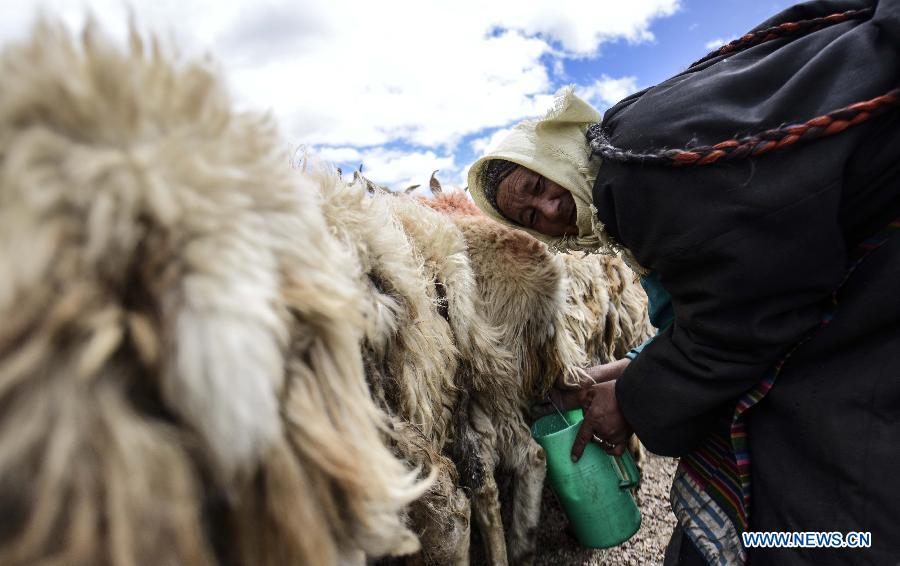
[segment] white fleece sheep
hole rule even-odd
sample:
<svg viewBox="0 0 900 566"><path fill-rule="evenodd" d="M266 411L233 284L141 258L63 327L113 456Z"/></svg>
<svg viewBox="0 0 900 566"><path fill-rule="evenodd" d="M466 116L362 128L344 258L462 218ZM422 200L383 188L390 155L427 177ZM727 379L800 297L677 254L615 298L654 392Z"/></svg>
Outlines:
<svg viewBox="0 0 900 566"><path fill-rule="evenodd" d="M487 544L488 558L492 563L528 564L532 561L545 467L543 453L532 439L522 414L530 405L544 398L557 377L571 382L582 378L578 368L612 361L648 336L652 329L647 318L646 298L620 260L603 256L577 257L552 255L544 245L525 233L499 224L479 212L463 192L441 193L427 204L451 217L464 235L483 308L484 319L503 330L502 343L512 352L517 368L513 373L502 375L492 386L473 393L468 417L478 448L473 466L486 468L484 483L474 491L473 510ZM513 516L507 547L500 518L500 503L492 474L495 468L508 470L514 475ZM633 438L630 447L640 460L640 444Z"/></svg>
<svg viewBox="0 0 900 566"><path fill-rule="evenodd" d="M576 269L529 237L464 210L464 197L445 199L443 215L409 197L367 194L366 184L348 185L327 171L293 171L268 120L234 111L214 72L132 34L126 51L110 45L93 26L77 42L59 27L44 23L26 43L4 50L0 64L5 83L0 95L0 357L0 563L131 564L330 564L416 551L422 538L424 558L433 563L467 562L470 512L474 512L494 563L527 563L532 555L545 465L521 411L542 397L559 374L574 380L590 351L607 360L645 334L640 298L617 265L604 264L605 288L589 270L575 292ZM494 468L510 469L517 478L508 550L501 521Z"/></svg>
<svg viewBox="0 0 900 566"><path fill-rule="evenodd" d="M42 23L27 42L4 49L0 63L0 253L0 435L0 564L213 564L225 556L244 564L326 563L417 549L416 537L401 525L400 510L425 489L383 443L384 423L365 382L358 346L366 327L364 298L356 285L353 259L326 228L312 179L289 169L272 124L257 115L235 112L214 72L202 63L180 61L171 52L132 34L127 50L113 46L91 25L77 42L58 26Z"/></svg>

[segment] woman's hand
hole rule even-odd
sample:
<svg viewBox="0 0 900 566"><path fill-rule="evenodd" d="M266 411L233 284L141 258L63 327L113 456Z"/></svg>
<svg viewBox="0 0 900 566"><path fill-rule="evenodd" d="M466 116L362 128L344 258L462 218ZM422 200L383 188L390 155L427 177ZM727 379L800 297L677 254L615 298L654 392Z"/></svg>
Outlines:
<svg viewBox="0 0 900 566"><path fill-rule="evenodd" d="M578 462L588 442L595 440L608 454L619 455L624 453L627 442L633 431L626 421L619 408L615 394L616 379L590 386L585 395L585 401L582 406L584 413L584 420L579 428L571 453L572 460Z"/></svg>
<svg viewBox="0 0 900 566"><path fill-rule="evenodd" d="M611 363L585 369L585 378L576 384L568 384L558 380L555 388L550 394L552 403L560 409L571 409L581 407L584 412L584 420L579 429L571 453L573 461L579 460L588 441L595 440L608 454L621 455L632 432L619 408L615 393L615 383L629 363L629 359L625 358Z"/></svg>
<svg viewBox="0 0 900 566"><path fill-rule="evenodd" d="M578 384L572 385L568 384L560 377L556 382L555 386L560 390L564 391L568 390L570 391L575 390L585 385L589 385L601 383L607 381L618 379L631 360L627 358L624 358L619 360L609 363L586 368L582 370L584 377Z"/></svg>

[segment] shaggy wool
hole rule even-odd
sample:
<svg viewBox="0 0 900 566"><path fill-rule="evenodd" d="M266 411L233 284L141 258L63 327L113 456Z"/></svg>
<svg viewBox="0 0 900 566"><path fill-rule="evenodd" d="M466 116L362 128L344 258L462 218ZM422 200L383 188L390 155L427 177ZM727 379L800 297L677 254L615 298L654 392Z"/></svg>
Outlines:
<svg viewBox="0 0 900 566"><path fill-rule="evenodd" d="M402 509L428 486L382 442L388 426L368 393L359 347L368 325L352 259L325 225L313 179L290 169L272 124L264 116L235 112L214 69L206 62L183 61L172 51L132 33L126 49L110 43L92 24L75 40L59 25L44 22L26 42L4 49L0 59L0 257L0 503L0 564L325 564L418 549L416 537L402 525Z"/></svg>

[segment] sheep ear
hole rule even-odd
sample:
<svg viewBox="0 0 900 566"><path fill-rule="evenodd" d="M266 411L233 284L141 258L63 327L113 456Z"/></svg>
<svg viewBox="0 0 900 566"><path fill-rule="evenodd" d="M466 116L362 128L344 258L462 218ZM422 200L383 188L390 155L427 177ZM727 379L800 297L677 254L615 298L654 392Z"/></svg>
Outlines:
<svg viewBox="0 0 900 566"><path fill-rule="evenodd" d="M435 176L435 174L440 170L435 170L432 174L429 182L430 188L433 194L442 194L442 189L441 184Z"/></svg>
<svg viewBox="0 0 900 566"><path fill-rule="evenodd" d="M407 194L411 193L413 191L417 188L421 186L420 184L416 184L408 187L404 190L404 193Z"/></svg>

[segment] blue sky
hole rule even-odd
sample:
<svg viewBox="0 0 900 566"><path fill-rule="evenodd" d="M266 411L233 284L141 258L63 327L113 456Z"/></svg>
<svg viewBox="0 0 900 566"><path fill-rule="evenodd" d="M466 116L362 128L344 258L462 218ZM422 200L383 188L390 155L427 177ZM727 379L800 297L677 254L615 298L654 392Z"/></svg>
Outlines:
<svg viewBox="0 0 900 566"><path fill-rule="evenodd" d="M582 82L601 73L612 76L632 75L637 77L640 85L649 86L657 83L680 71L709 51L708 45L713 42L735 39L770 17L795 3L788 1L762 0L683 0L678 11L672 16L656 19L650 27L655 37L654 41L633 45L620 41L603 46L599 58L574 61L566 65L567 71Z"/></svg>
<svg viewBox="0 0 900 566"><path fill-rule="evenodd" d="M685 68L717 45L735 38L793 3L785 0L416 0L156 0L151 2L131 1L141 33L158 35L188 56L211 56L218 64L238 107L270 113L282 132L288 149L306 146L348 172L362 164L368 177L395 190L419 183L425 193L432 169L445 184L463 186L467 167L519 121L545 113L557 88L574 83L578 93L601 110L637 89L650 86ZM39 8L77 31L90 11L113 38L123 39L127 28L126 4L120 0L32 0L24 5L5 1L0 8L0 45L25 35Z"/></svg>
<svg viewBox="0 0 900 566"><path fill-rule="evenodd" d="M552 73L549 92L568 84L587 85L618 80L623 83L611 89L611 97L595 96L590 100L601 111L629 92L655 84L680 71L718 45L736 38L794 3L786 0L681 0L673 14L650 19L648 27L652 39L634 41L624 37L599 43L596 54L571 57L544 56L540 62L549 69L557 61L557 73ZM494 134L501 138L506 129L519 121L512 120L500 127L491 127L463 136L450 152L442 152L440 147L411 144L406 140L400 140L380 146L399 153L434 152L433 169L440 169L440 156L453 154L455 167L445 168L438 176L458 185L463 185L466 166L478 158L491 145L483 143ZM374 180L387 183L394 189L403 188L404 183L420 183L426 188L425 181L433 166L428 166L416 178L402 181L396 178L379 179L375 170ZM337 160L346 171L366 162L364 150L359 160ZM602 18L602 10L596 10L596 18ZM551 45L558 46L558 42L551 38ZM494 34L504 31L501 26Z"/></svg>
<svg viewBox="0 0 900 566"><path fill-rule="evenodd" d="M570 59L563 62L564 75L553 80L554 89L567 84L588 85L607 77L635 77L631 91L654 85L679 72L717 46L737 38L772 16L796 3L785 0L682 0L674 14L653 20L649 27L654 38L648 41L632 42L622 39L601 45L596 56ZM482 152L473 150L470 143L498 130L492 128L463 138L456 155L461 162L468 164L479 158ZM601 111L611 105L611 100L597 100L590 100ZM397 147L409 149L407 145L398 143ZM346 168L351 163L343 163Z"/></svg>

